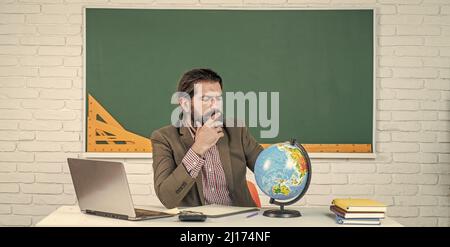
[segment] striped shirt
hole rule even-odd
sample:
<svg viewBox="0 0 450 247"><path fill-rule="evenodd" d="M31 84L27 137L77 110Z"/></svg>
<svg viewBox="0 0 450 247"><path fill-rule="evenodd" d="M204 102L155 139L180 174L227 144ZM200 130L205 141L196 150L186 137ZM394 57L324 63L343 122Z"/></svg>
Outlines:
<svg viewBox="0 0 450 247"><path fill-rule="evenodd" d="M203 193L206 204L211 204L232 205L231 199L229 195L229 191L227 185L224 171L221 162L218 149L216 145L214 145L204 153L203 158L198 155L190 148L184 157L182 161L191 177L196 178L201 171L202 177ZM191 135L195 140L195 134L190 128Z"/></svg>

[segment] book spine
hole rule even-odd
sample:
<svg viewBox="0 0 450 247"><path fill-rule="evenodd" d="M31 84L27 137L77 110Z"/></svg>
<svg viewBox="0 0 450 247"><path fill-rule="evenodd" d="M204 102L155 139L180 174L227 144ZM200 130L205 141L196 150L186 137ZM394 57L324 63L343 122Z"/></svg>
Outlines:
<svg viewBox="0 0 450 247"><path fill-rule="evenodd" d="M380 219L375 219L377 218L372 219L362 218L353 219L349 220L338 216L336 216L336 222L339 224L358 225L380 225L381 223Z"/></svg>
<svg viewBox="0 0 450 247"><path fill-rule="evenodd" d="M339 224L343 224L343 218L342 218L338 216L336 216L336 222Z"/></svg>
<svg viewBox="0 0 450 247"><path fill-rule="evenodd" d="M370 212L373 213L384 213L386 212L386 208L381 208L363 207L349 207L346 211L349 213Z"/></svg>

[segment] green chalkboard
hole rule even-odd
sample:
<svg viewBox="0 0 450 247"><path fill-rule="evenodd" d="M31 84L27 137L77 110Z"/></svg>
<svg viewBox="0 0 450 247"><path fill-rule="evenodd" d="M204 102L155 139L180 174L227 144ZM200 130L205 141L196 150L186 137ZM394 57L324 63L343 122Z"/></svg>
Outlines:
<svg viewBox="0 0 450 247"><path fill-rule="evenodd" d="M274 143L296 137L301 143L322 144L373 144L373 70L374 64L373 9L333 10L203 10L169 9L127 9L87 8L85 17L86 73L86 95L91 94L126 130L148 138L152 131L170 123L170 117L175 106L170 101L182 73L192 68L203 67L211 68L220 74L224 81L224 91L261 92L279 92L280 104L279 134L273 138L260 138L261 127L251 127L252 134L262 143Z"/></svg>

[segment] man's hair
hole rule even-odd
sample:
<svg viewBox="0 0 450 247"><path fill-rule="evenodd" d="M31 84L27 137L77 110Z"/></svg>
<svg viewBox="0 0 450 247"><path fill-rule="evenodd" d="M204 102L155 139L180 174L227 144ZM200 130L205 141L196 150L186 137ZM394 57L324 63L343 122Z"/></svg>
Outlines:
<svg viewBox="0 0 450 247"><path fill-rule="evenodd" d="M187 71L183 74L178 83L177 90L178 92L182 92L186 93L192 98L194 95L194 85L197 83L206 81L213 82L217 82L219 83L221 88L223 88L222 83L222 79L217 73L210 69L206 68L198 68Z"/></svg>

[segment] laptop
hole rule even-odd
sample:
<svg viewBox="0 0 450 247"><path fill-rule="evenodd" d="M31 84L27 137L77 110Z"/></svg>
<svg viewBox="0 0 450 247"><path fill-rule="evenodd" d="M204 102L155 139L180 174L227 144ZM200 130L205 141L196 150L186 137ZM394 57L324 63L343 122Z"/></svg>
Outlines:
<svg viewBox="0 0 450 247"><path fill-rule="evenodd" d="M68 163L75 191L79 204L80 210L84 213L120 219L130 220L134 221L139 220L151 219L174 216L174 214L163 212L135 208L131 196L124 166L121 162L68 158Z"/></svg>

